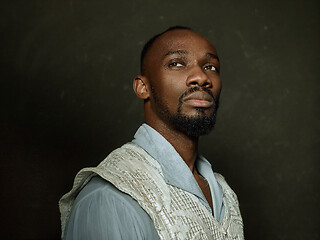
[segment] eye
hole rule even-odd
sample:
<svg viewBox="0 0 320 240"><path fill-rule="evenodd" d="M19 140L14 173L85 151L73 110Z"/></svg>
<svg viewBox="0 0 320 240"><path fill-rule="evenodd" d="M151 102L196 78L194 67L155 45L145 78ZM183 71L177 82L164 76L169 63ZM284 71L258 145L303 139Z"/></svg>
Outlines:
<svg viewBox="0 0 320 240"><path fill-rule="evenodd" d="M207 65L203 68L206 70L215 71L217 71L217 68L213 65Z"/></svg>
<svg viewBox="0 0 320 240"><path fill-rule="evenodd" d="M181 63L177 62L173 62L168 65L170 67L181 67L184 65Z"/></svg>

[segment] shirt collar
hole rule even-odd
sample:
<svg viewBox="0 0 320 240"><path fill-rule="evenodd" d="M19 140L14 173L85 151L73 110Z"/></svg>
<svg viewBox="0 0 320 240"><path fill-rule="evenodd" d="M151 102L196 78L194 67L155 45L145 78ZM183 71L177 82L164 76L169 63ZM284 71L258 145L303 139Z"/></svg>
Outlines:
<svg viewBox="0 0 320 240"><path fill-rule="evenodd" d="M197 196L204 204L207 208L211 210L204 196L191 171L184 161L174 148L164 137L151 127L147 124L143 124L137 131L132 142L143 148L147 152L156 160L158 161L161 167L166 183L184 190L189 192ZM210 163L203 157L199 156L196 163L198 170L202 176L206 178L207 172L203 169L209 168L212 172Z"/></svg>

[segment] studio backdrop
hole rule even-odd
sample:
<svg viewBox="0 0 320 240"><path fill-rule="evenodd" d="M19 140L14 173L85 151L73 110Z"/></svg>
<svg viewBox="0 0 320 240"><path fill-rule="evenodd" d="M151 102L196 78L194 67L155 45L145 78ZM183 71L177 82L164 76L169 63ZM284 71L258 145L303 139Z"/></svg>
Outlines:
<svg viewBox="0 0 320 240"><path fill-rule="evenodd" d="M0 82L1 116L0 120L1 200L1 239L59 239L61 233L58 205L59 198L71 189L74 176L81 168L96 165L114 149L131 140L134 133L143 121L143 103L134 94L132 88L133 77L139 73L140 52L144 43L151 37L171 26L180 25L191 27L211 41L217 48L221 63L221 76L223 85L217 122L214 131L200 140L201 153L212 162L214 171L222 173L238 196L245 227L246 239L272 240L319 239L319 147L320 139L319 110L319 1L313 0L256 1L216 0L182 1L151 0L122 1L83 0L53 1L7 1L0 2L0 57L1 61Z"/></svg>

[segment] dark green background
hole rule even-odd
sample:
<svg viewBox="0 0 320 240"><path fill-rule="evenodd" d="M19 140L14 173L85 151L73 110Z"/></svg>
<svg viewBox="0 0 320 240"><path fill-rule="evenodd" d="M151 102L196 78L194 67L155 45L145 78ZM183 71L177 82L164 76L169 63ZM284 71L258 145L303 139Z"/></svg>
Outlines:
<svg viewBox="0 0 320 240"><path fill-rule="evenodd" d="M295 239L319 239L319 140L319 88L319 1L274 1L203 0L195 1L165 0L109 1L85 1L81 0L57 1L35 0L0 2L1 60L0 79L1 121L0 137L1 149L1 239L58 239L60 234L58 205L58 199L71 188L73 177L81 167L97 165L111 150L132 139L134 133L143 120L142 102L135 97L132 90L132 80L139 68L139 56L143 43L153 35L173 25L188 25L216 44L222 63L223 90L216 130L201 140L201 151L213 164L215 170L223 174L238 196L245 225L246 239L290 240Z"/></svg>

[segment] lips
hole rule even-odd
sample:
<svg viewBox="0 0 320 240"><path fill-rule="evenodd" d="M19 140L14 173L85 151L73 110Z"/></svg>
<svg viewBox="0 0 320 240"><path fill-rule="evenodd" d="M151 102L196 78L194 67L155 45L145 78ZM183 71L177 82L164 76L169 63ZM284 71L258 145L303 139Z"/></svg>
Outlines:
<svg viewBox="0 0 320 240"><path fill-rule="evenodd" d="M201 91L196 91L186 96L183 100L184 103L189 105L193 107L199 107L208 108L213 106L214 102L213 98L208 93Z"/></svg>

